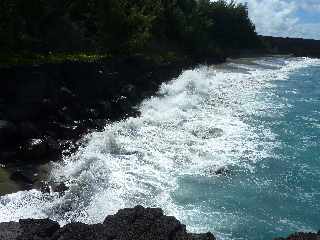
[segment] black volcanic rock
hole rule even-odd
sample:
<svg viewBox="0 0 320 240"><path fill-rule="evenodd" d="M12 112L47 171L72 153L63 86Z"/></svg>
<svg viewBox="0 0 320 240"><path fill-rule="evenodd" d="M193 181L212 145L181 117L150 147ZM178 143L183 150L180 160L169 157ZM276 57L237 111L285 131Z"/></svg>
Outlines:
<svg viewBox="0 0 320 240"><path fill-rule="evenodd" d="M44 139L30 139L21 147L20 152L20 156L24 159L28 159L33 160L41 158L45 156L47 152L47 144Z"/></svg>
<svg viewBox="0 0 320 240"><path fill-rule="evenodd" d="M106 121L117 121L130 116L137 117L140 113L136 107L145 97L152 96L158 89L160 84L178 76L182 70L192 67L206 59L179 58L170 63L166 61L162 63L141 55L125 56L91 62L69 61L58 63L46 63L35 65L0 66L0 74L2 82L0 89L0 162L14 171L18 168L32 164L37 170L37 166L50 161L60 161L62 154L67 155L73 153L82 143L79 139L90 131L103 131ZM225 58L217 57L215 63L226 61ZM47 174L38 174L42 176Z"/></svg>
<svg viewBox="0 0 320 240"><path fill-rule="evenodd" d="M163 215L162 209L154 209L138 206L132 209L122 209L117 214L107 217L103 224L88 225L81 223L72 223L60 228L57 223L48 219L40 220L20 220L19 223L0 223L0 239L3 240L215 240L214 236L210 233L202 234L191 234L186 232L186 228L177 219Z"/></svg>
<svg viewBox="0 0 320 240"><path fill-rule="evenodd" d="M0 239L3 240L17 240L18 238L23 232L19 223L11 222L9 223L1 223L0 226Z"/></svg>
<svg viewBox="0 0 320 240"><path fill-rule="evenodd" d="M15 124L9 121L4 120L0 120L0 146L2 145L6 145L10 143L15 142L18 134L18 130Z"/></svg>
<svg viewBox="0 0 320 240"><path fill-rule="evenodd" d="M286 238L277 238L273 240L320 240L320 231L317 233L297 233L293 234Z"/></svg>
<svg viewBox="0 0 320 240"><path fill-rule="evenodd" d="M13 172L10 177L10 179L16 182L24 183L25 184L29 184L29 185L34 183L34 179L33 181L32 177L26 175L24 172L18 170L14 172Z"/></svg>
<svg viewBox="0 0 320 240"><path fill-rule="evenodd" d="M21 220L17 223L13 222L7 223L0 223L0 239L3 240L215 240L215 238L211 233L199 234L188 233L185 226L179 222L176 218L164 215L162 210L158 208L145 208L141 206L119 210L115 215L107 216L104 222L101 224L88 225L83 223L71 223L61 228L58 223L48 219L38 220L26 219L28 220ZM273 240L320 240L320 232L316 233L296 233L286 238L277 238Z"/></svg>
<svg viewBox="0 0 320 240"><path fill-rule="evenodd" d="M49 239L60 227L58 223L50 220L49 219L37 220L28 219L26 220L20 220L19 222L22 233L21 235L17 237L17 240L32 240Z"/></svg>
<svg viewBox="0 0 320 240"><path fill-rule="evenodd" d="M20 147L19 152L19 157L22 159L30 161L37 161L42 160L40 161L45 162L49 161L50 157L57 156L61 153L60 147L56 140L50 137L45 137L47 138L40 138L30 139L28 140Z"/></svg>
<svg viewBox="0 0 320 240"><path fill-rule="evenodd" d="M56 192L62 195L66 191L70 188L68 187L67 187L65 183L62 182L62 183L57 184L52 186L52 191L55 192Z"/></svg>
<svg viewBox="0 0 320 240"><path fill-rule="evenodd" d="M65 226L55 233L50 240L108 240L113 238L108 238L106 233L105 232L104 227L102 224L92 225L88 225L81 223L72 223Z"/></svg>
<svg viewBox="0 0 320 240"><path fill-rule="evenodd" d="M19 125L19 137L24 140L26 139L35 138L39 137L41 135L40 132L35 125L31 122L21 122Z"/></svg>

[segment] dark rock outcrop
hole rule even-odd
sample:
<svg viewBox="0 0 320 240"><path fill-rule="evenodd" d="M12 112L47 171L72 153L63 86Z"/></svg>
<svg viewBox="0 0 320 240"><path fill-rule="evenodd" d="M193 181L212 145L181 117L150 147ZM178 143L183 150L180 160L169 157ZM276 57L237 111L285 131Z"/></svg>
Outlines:
<svg viewBox="0 0 320 240"><path fill-rule="evenodd" d="M26 184L30 184L29 185L34 183L36 181L32 179L33 178L29 176L24 173L24 172L18 170L14 172L13 172L10 177L11 180L22 183Z"/></svg>
<svg viewBox="0 0 320 240"><path fill-rule="evenodd" d="M277 238L273 240L320 240L320 231L317 233L297 233L293 234L286 238Z"/></svg>
<svg viewBox="0 0 320 240"><path fill-rule="evenodd" d="M229 168L227 167L222 167L214 171L214 173L215 175L228 176L231 172Z"/></svg>
<svg viewBox="0 0 320 240"><path fill-rule="evenodd" d="M192 67L203 60L199 59L195 60L184 58L171 62L158 62L142 56L135 56L119 57L111 59L105 59L94 62L75 62L69 61L61 63L19 66L0 66L1 85L0 90L0 163L12 171L25 164L45 164L52 160L59 160L64 155L74 152L79 145L79 139L90 130L103 130L106 121L114 121L131 116L138 116L139 112L134 108L140 101L156 92L161 83L172 79L180 74L183 69ZM212 63L224 62L224 58L215 58Z"/></svg>
<svg viewBox="0 0 320 240"><path fill-rule="evenodd" d="M195 234L187 233L185 225L181 224L178 220L173 217L164 216L162 209L146 208L138 206L132 209L122 209L117 214L107 217L103 224L88 225L81 223L71 223L61 228L57 223L48 219L40 220L20 220L19 223L0 223L0 239L3 240L215 240L215 238L211 233L201 234Z"/></svg>
<svg viewBox="0 0 320 240"><path fill-rule="evenodd" d="M34 161L45 160L45 162L47 157L59 155L60 152L58 143L53 139L53 138L49 137L47 138L31 139L27 140L25 144L20 147L19 152L19 157L24 160Z"/></svg>
<svg viewBox="0 0 320 240"><path fill-rule="evenodd" d="M135 208L131 208L119 210L115 215L107 216L102 224L97 224L89 225L82 223L71 223L64 226L60 227L58 223L48 219L36 220L31 219L21 220L17 223L16 222L4 223L0 223L0 239L3 240L216 240L212 233L196 234L186 232L186 226L180 223L176 218L164 215L162 210L157 208L145 208L141 206L136 206ZM295 233L286 238L277 238L273 240L320 240L320 232L316 233Z"/></svg>
<svg viewBox="0 0 320 240"><path fill-rule="evenodd" d="M3 145L5 146L16 142L17 141L16 139L18 136L18 129L15 124L9 121L4 120L0 120L0 146Z"/></svg>
<svg viewBox="0 0 320 240"><path fill-rule="evenodd" d="M320 57L320 40L307 39L297 38L286 38L280 37L264 36L260 36L261 40L263 41L267 48L270 53L277 54L292 54L296 56L309 57Z"/></svg>

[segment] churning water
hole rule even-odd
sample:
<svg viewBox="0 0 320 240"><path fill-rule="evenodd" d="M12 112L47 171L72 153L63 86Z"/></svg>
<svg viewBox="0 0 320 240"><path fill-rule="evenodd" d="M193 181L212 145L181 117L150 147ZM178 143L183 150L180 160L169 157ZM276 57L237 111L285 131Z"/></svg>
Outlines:
<svg viewBox="0 0 320 240"><path fill-rule="evenodd" d="M178 78L162 85L158 95L144 101L139 108L142 116L106 125L104 132L96 132L87 136L88 144L62 163L56 165L52 173L52 179L67 182L70 188L64 196L45 194L35 190L15 193L0 198L0 221L8 221L31 217L36 218L49 217L63 224L73 221L92 223L101 222L106 215L115 213L118 209L140 205L163 208L168 215L173 215L187 225L188 230L198 232L211 231L220 239L269 239L299 230L315 231L320 229L320 60L304 58L277 58L244 59L217 66L203 66L183 72Z"/></svg>

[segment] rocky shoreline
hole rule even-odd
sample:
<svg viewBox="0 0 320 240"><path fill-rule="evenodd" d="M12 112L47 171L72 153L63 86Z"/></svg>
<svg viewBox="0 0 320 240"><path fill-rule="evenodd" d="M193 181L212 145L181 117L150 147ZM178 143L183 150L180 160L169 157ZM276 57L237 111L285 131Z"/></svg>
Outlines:
<svg viewBox="0 0 320 240"><path fill-rule="evenodd" d="M21 220L17 223L0 223L0 239L3 240L117 240L163 240L214 240L215 238L211 233L197 234L187 233L185 225L181 224L178 220L173 217L165 216L161 209L144 208L140 205L132 209L122 209L117 214L107 217L102 224L87 225L82 223L72 223L60 228L58 223L48 219L40 220Z"/></svg>
<svg viewBox="0 0 320 240"><path fill-rule="evenodd" d="M107 216L103 223L99 224L88 225L83 223L71 223L62 227L56 222L48 219L36 220L31 219L21 220L18 222L0 223L0 239L3 240L215 240L214 235L210 232L201 234L187 233L185 225L181 224L177 219L171 216L165 216L162 210L157 208L145 208L141 206L136 206L135 208L119 210L115 215ZM278 238L274 240L316 240L320 239L320 231L318 234L314 233L297 233L286 238Z"/></svg>
<svg viewBox="0 0 320 240"><path fill-rule="evenodd" d="M50 167L48 163L61 160L63 156L70 154L76 150L78 146L82 144L80 140L82 136L92 130L102 130L107 121L116 121L129 116L140 115L134 107L142 100L155 94L161 83L178 76L183 69L190 68L203 61L186 59L172 62L156 63L140 56L134 56L88 63L74 62L68 62L57 64L47 64L30 66L0 67L0 73L2 80L0 92L0 195L21 190L37 188L43 191L64 192L66 188L63 183L49 183L43 182ZM17 223L0 223L0 240L62 240L66 239L75 240L125 239L212 240L216 238L210 233L202 234L187 233L185 226L173 217L164 216L161 209L150 209L139 206L133 209L124 209L112 216L108 216L103 224L88 225L81 223L74 223L61 227L56 222L49 220L21 220ZM275 240L320 240L320 232L316 233L297 233L285 238L279 238ZM5 172L6 178L17 185L4 191L1 186L1 170ZM211 59L208 63L223 63L226 59Z"/></svg>
<svg viewBox="0 0 320 240"><path fill-rule="evenodd" d="M0 67L1 84L0 93L0 195L16 191L43 187L42 182L50 171L50 161L58 161L64 156L76 151L77 147L83 143L79 141L83 135L92 130L98 131L103 129L107 121L116 121L129 116L140 114L134 107L145 98L149 97L155 94L162 82L168 81L177 76L185 69L193 67L201 62L216 63L225 62L224 58L203 59L193 60L186 58L159 62L140 55L127 57L122 57L91 62L74 62L68 61L63 63L5 67ZM10 181L15 187L1 186Z"/></svg>

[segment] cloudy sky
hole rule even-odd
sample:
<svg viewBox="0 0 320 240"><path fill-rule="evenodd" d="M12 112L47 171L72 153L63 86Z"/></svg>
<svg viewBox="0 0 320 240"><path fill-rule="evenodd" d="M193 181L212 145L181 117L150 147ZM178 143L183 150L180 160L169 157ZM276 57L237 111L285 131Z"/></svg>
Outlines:
<svg viewBox="0 0 320 240"><path fill-rule="evenodd" d="M277 36L290 37L298 37L320 39L320 0L236 0L239 2L247 2L248 4L250 17L255 24L258 34Z"/></svg>

